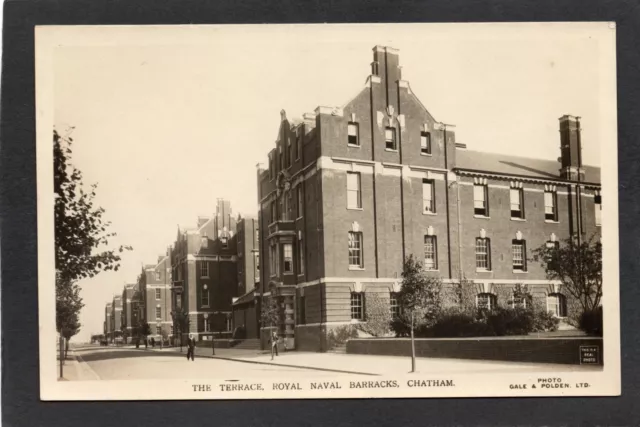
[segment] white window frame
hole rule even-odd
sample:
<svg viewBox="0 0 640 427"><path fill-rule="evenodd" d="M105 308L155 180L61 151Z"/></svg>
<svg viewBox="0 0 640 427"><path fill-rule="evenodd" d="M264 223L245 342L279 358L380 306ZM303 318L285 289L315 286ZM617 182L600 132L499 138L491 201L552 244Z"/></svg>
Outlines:
<svg viewBox="0 0 640 427"><path fill-rule="evenodd" d="M285 243L281 246L283 246L283 259L284 263L283 268L283 273L287 275L293 274L294 270L293 259L293 243Z"/></svg>
<svg viewBox="0 0 640 427"><path fill-rule="evenodd" d="M395 127L387 126L385 129L385 150L393 151L397 151L398 149L397 138L397 132ZM390 142L392 145L391 149L389 146Z"/></svg>
<svg viewBox="0 0 640 427"><path fill-rule="evenodd" d="M491 271L491 244L489 238L485 238L477 237L476 240L475 250L476 256L476 270L481 271ZM485 252L479 251L479 249L484 251ZM482 263L485 266L481 266Z"/></svg>
<svg viewBox="0 0 640 427"><path fill-rule="evenodd" d="M484 184L474 184L474 215L479 216L489 217L488 189L488 185ZM480 209L483 212L479 212ZM483 197L478 197L481 195Z"/></svg>
<svg viewBox="0 0 640 427"><path fill-rule="evenodd" d="M601 227L602 223L602 196L597 194L594 198L595 221L595 225L599 227Z"/></svg>
<svg viewBox="0 0 640 427"><path fill-rule="evenodd" d="M427 132L423 131L420 135L421 150L421 154L426 155L431 155L432 153L431 135L430 132Z"/></svg>
<svg viewBox="0 0 640 427"><path fill-rule="evenodd" d="M510 188L510 215L512 219L525 219L524 204L524 192L523 188Z"/></svg>
<svg viewBox="0 0 640 427"><path fill-rule="evenodd" d="M350 316L352 321L361 321L365 320L365 314L364 309L365 297L363 292L351 292L350 297Z"/></svg>
<svg viewBox="0 0 640 427"><path fill-rule="evenodd" d="M550 221L556 222L558 220L557 199L557 193L554 191L544 191L544 208L545 220Z"/></svg>
<svg viewBox="0 0 640 427"><path fill-rule="evenodd" d="M156 319L162 319L162 308L160 307L155 307L155 311Z"/></svg>
<svg viewBox="0 0 640 427"><path fill-rule="evenodd" d="M362 232L356 232L350 231L348 235L349 239L348 238L349 268L354 269L360 269L364 268L363 249L363 236Z"/></svg>
<svg viewBox="0 0 640 427"><path fill-rule="evenodd" d="M549 293L547 296L547 311L551 312L555 317L562 318L567 318L567 299L565 295L561 293ZM554 301L550 303L551 299Z"/></svg>
<svg viewBox="0 0 640 427"><path fill-rule="evenodd" d="M160 300L161 298L161 289L159 288L155 288L154 293L155 291L155 298L156 300Z"/></svg>
<svg viewBox="0 0 640 427"><path fill-rule="evenodd" d="M527 271L526 248L526 242L523 238L523 240L512 240L512 265L513 271L520 271L525 272ZM516 249L521 247L521 259L515 255L518 255L520 251Z"/></svg>
<svg viewBox="0 0 640 427"><path fill-rule="evenodd" d="M204 307L209 307L210 305L210 293L208 288L206 289L202 288L201 291L201 306Z"/></svg>
<svg viewBox="0 0 640 427"><path fill-rule="evenodd" d="M200 268L200 277L203 278L209 278L209 263L206 261L201 261Z"/></svg>
<svg viewBox="0 0 640 427"><path fill-rule="evenodd" d="M428 214L436 214L435 191L435 180L423 179L422 186L423 210L422 212Z"/></svg>
<svg viewBox="0 0 640 427"><path fill-rule="evenodd" d="M476 307L479 309L485 308L488 310L493 310L497 305L497 296L491 293L480 293L476 295ZM486 297L487 302L486 307L481 307L480 304L480 300L485 297Z"/></svg>
<svg viewBox="0 0 640 427"><path fill-rule="evenodd" d="M361 179L361 174L358 172L352 172L348 171L347 174L347 209L362 209ZM352 197L355 197L355 200L352 200ZM356 201L354 206L353 201Z"/></svg>
<svg viewBox="0 0 640 427"><path fill-rule="evenodd" d="M347 127L347 143L349 146L356 147L360 147L359 132L359 123L355 122L348 122ZM351 142L352 137L355 137L355 143ZM354 131L353 135L352 133L352 128Z"/></svg>
<svg viewBox="0 0 640 427"><path fill-rule="evenodd" d="M433 271L437 271L438 269L437 244L437 240L436 236L429 235L425 235L423 249L424 249L423 256L424 263L423 266L425 270Z"/></svg>

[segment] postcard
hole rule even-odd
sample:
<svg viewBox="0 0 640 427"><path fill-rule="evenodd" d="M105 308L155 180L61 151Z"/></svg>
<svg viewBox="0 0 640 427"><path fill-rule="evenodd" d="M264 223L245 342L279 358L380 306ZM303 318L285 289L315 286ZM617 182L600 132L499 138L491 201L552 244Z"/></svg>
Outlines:
<svg viewBox="0 0 640 427"><path fill-rule="evenodd" d="M615 24L610 22L574 23L100 26L36 26L39 329L41 400L262 399L444 397L611 396L620 394L620 363Z"/></svg>

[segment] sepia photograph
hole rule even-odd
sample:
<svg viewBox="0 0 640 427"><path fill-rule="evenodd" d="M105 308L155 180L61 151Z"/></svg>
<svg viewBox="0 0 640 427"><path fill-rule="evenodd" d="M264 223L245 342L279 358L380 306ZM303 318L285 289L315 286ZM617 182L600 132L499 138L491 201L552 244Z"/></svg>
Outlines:
<svg viewBox="0 0 640 427"><path fill-rule="evenodd" d="M35 28L37 129L40 387L42 400L266 399L518 396L611 396L620 394L620 360L615 25L608 22L584 23L105 26L40 26Z"/></svg>

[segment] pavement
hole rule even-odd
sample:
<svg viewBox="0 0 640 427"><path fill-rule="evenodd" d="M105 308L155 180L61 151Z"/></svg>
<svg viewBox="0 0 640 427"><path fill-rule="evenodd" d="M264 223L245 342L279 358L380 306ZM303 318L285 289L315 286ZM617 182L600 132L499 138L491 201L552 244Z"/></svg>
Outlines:
<svg viewBox="0 0 640 427"><path fill-rule="evenodd" d="M196 348L195 361L186 361L186 347L180 353L180 348L137 348L133 346L105 347L87 345L70 348L71 363L65 363L64 378L71 381L98 380L201 379L205 378L231 380L251 378L276 378L289 379L316 377L330 377L348 375L375 376L409 374L411 362L409 357L328 353L292 352L281 353L272 360L270 353L254 350L228 349L215 349L215 356L210 348ZM513 373L566 373L580 371L601 370L601 367L585 365L571 365L428 358L418 358L416 362L418 374Z"/></svg>

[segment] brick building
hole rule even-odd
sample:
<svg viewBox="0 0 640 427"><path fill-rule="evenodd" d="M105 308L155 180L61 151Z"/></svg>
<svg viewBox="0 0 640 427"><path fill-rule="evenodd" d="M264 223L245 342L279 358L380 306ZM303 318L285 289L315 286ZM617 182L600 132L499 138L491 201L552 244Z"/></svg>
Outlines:
<svg viewBox="0 0 640 427"><path fill-rule="evenodd" d="M116 338L122 337L122 295L114 295L112 302L111 323L112 341L115 341Z"/></svg>
<svg viewBox="0 0 640 427"><path fill-rule="evenodd" d="M201 340L210 340L213 332L231 332L231 300L239 294L237 263L237 241L235 237L236 221L233 217L229 200L217 199L216 216L198 218L197 228L191 229L179 229L171 251L170 262L173 273L173 281L174 289L172 306L174 311L188 314L188 331ZM187 331L182 331L184 339Z"/></svg>
<svg viewBox="0 0 640 427"><path fill-rule="evenodd" d="M123 308L121 313L122 321L123 341L126 343L132 342L133 337L137 334L140 311L139 313L139 304L137 304L136 297L138 293L137 284L128 284L124 286L122 294L122 302Z"/></svg>
<svg viewBox="0 0 640 427"><path fill-rule="evenodd" d="M105 306L105 315L103 325L104 330L103 332L107 340L111 341L112 333L112 324L111 320L112 312L112 302L108 302Z"/></svg>
<svg viewBox="0 0 640 427"><path fill-rule="evenodd" d="M259 303L257 289L260 280L259 233L258 218L246 217L238 220L236 237L237 241L238 273L238 298L234 298L232 307L233 315L233 328L245 327L245 338L259 338L259 317L257 316Z"/></svg>
<svg viewBox="0 0 640 427"><path fill-rule="evenodd" d="M143 322L149 323L150 331L149 339L153 338L157 343L164 337L165 341L173 335L173 324L171 314L171 262L169 254L158 256L156 264L149 264L144 266L138 278L138 286L143 303L140 305Z"/></svg>
<svg viewBox="0 0 640 427"><path fill-rule="evenodd" d="M540 264L530 261L532 249L573 235L585 238L600 233L601 190L599 168L581 164L580 118L565 115L560 118L560 161L524 158L473 151L456 142L452 126L436 121L402 78L397 49L375 46L371 72L362 90L342 107L319 107L299 120L288 120L283 110L275 148L268 153L268 168L258 167L260 242L260 295L277 297L280 310L278 330L289 348L327 351L327 336L333 328L366 321L365 311L367 296L374 292L388 302L392 311L397 308L394 295L400 289L403 258L413 253L421 259L429 275L441 277L445 283L454 283L465 277L470 280L479 305L494 305L501 289L511 290L518 284L527 284L534 297L543 300L560 317L566 316L566 295L558 284L548 281Z"/></svg>

